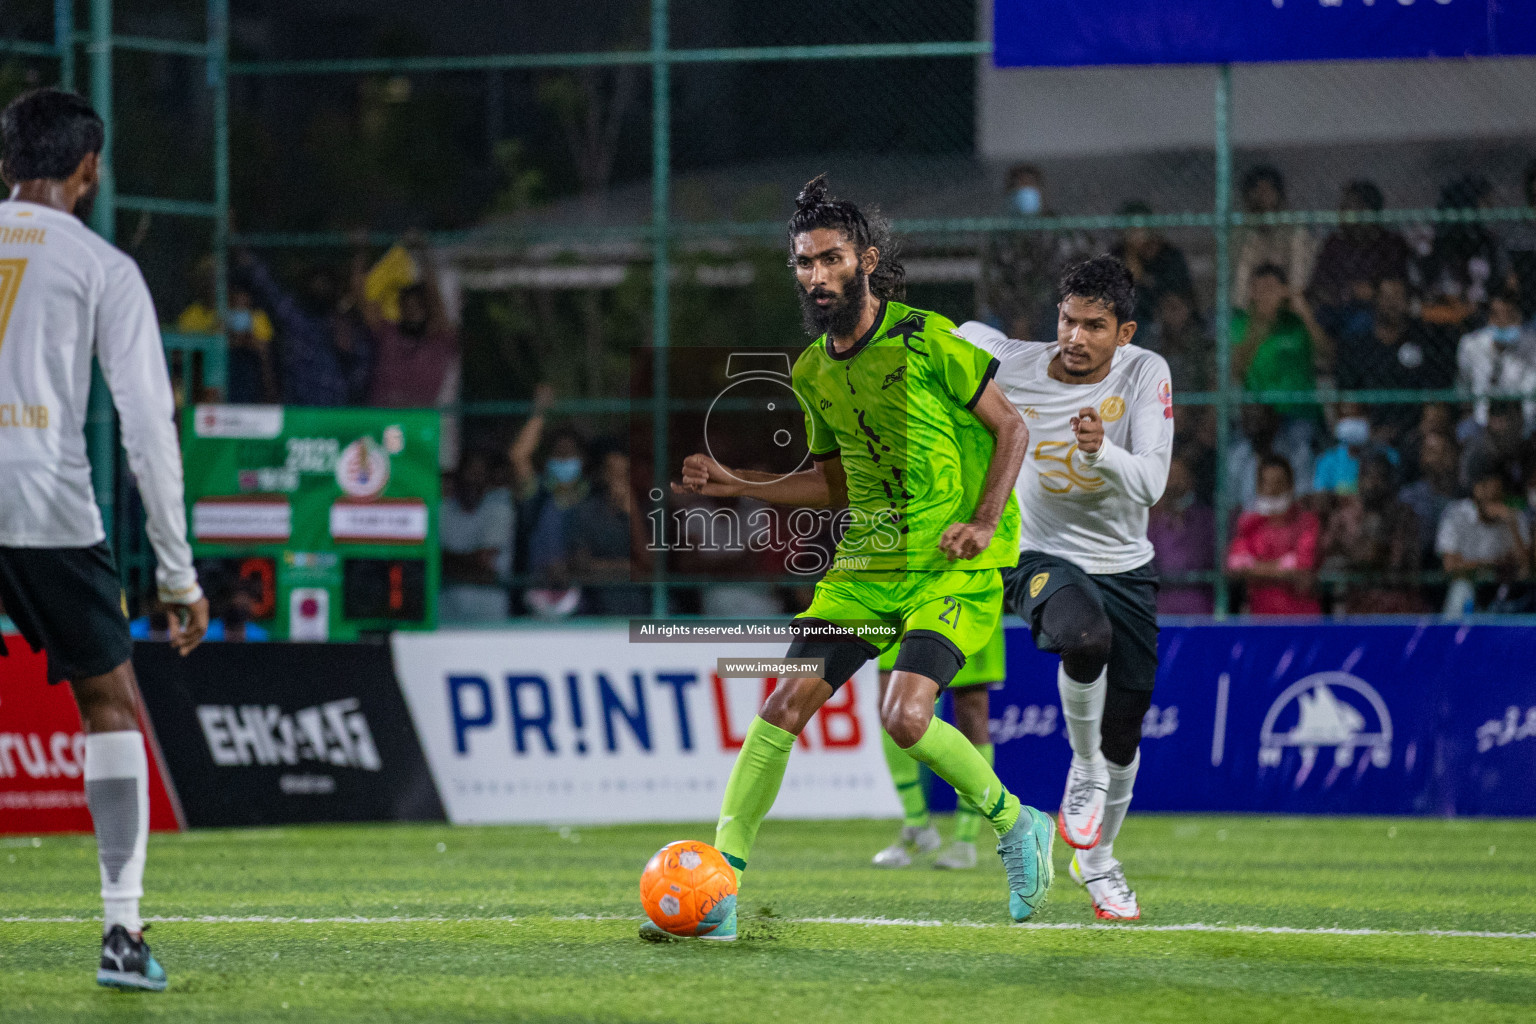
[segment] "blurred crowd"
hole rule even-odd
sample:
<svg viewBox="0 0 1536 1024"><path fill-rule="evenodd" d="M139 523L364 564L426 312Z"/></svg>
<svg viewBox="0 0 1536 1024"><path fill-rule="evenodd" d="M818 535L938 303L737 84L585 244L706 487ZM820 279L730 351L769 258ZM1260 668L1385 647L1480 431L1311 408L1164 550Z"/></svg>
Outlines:
<svg viewBox="0 0 1536 1024"><path fill-rule="evenodd" d="M443 559L440 617L445 622L495 621L514 614L558 619L577 615L646 616L653 608L649 574L656 554L653 533L659 526L636 511L637 496L649 489L650 466L634 466L622 442L612 438L589 440L574 426L548 427L548 411L555 402L555 390L545 383L536 389L533 413L503 449L477 444L466 449L455 472L445 476L440 528ZM694 578L695 584L671 595L671 610L726 617L777 617L808 601L810 576L804 585L782 582L788 573L785 553L755 548L741 527L761 505L686 496L676 518L668 521L668 574ZM834 539L828 534L805 540L829 551ZM726 505L735 510L720 518Z"/></svg>
<svg viewBox="0 0 1536 1024"><path fill-rule="evenodd" d="M439 533L443 554L439 615L443 621L494 621L520 613L556 618L578 615L638 616L650 612L650 587L630 582L633 570L642 568L646 553L629 456L618 442L604 438L591 442L571 426L547 430L547 412L556 397L550 385L538 386L533 411L504 452L480 445L465 450L455 471L445 478ZM524 585L512 585L515 568Z"/></svg>
<svg viewBox="0 0 1536 1024"><path fill-rule="evenodd" d="M459 398L462 361L458 329L446 310L432 253L421 235L410 232L371 266L360 238L350 264L342 268L320 261L297 274L295 284L282 283L263 259L246 249L235 249L224 329L229 341L227 401L238 404L275 403L319 407L364 406L400 408L429 408L453 405ZM196 285L198 297L177 316L175 329L188 333L216 333L219 329L211 259L198 266Z"/></svg>
<svg viewBox="0 0 1536 1024"><path fill-rule="evenodd" d="M1151 514L1165 613L1209 614L1215 607L1217 574L1227 575L1232 610L1256 614L1536 612L1532 537L1536 504L1536 220L1488 224L1451 219L1433 224L1360 223L1349 216L1383 211L1387 200L1375 182L1354 179L1340 189L1341 224L1328 229L1289 224L1242 226L1232 240L1229 384L1263 397L1232 408L1223 480L1219 480L1213 280L1160 230L1134 227L1107 239L1084 232L1009 230L988 236L981 255L975 314L1019 338L1055 337L1055 283L1065 265L1105 248L1127 261L1137 281L1137 342L1166 356L1177 396L1176 447L1167 493ZM644 519L634 509L650 472L633 473L624 445L546 422L554 391L542 385L532 415L509 439L444 450L442 620L489 621L513 615L637 615L650 611ZM284 285L253 252L236 252L229 292L229 401L323 406L450 407L460 396L461 343L437 284L438 268L421 238L408 235L376 262L358 254L344 270L319 264ZM681 599L713 614L775 615L796 601L795 588L730 583L729 576L781 576L784 567L705 543L669 562L668 572L728 579ZM1024 218L1052 216L1045 178L1037 166L1017 165L1004 178L1007 213ZM1245 215L1283 214L1288 207L1282 172L1260 164L1240 179L1240 208ZM1467 174L1445 183L1439 200L1445 211L1487 207L1495 190L1486 179ZM1457 390L1460 401L1332 401L1339 391ZM203 272L202 298L183 310L176 326L187 332L216 331L211 272ZM1535 161L1517 185L1536 210ZM1153 214L1149 204L1132 199L1117 211L1129 216ZM1217 523L1218 483L1227 496L1228 520Z"/></svg>
<svg viewBox="0 0 1536 1024"><path fill-rule="evenodd" d="M1536 224L1527 218L1501 227L1451 220L1405 232L1390 224L1353 221L1385 209L1383 191L1370 180L1354 180L1340 190L1341 224L1328 231L1290 224L1243 226L1233 238L1230 386L1265 395L1237 410L1226 452L1227 546L1221 551L1216 513L1219 426L1210 394L1220 383L1214 332L1184 252L1154 229L1126 229L1109 249L1128 263L1138 283L1136 341L1168 359L1176 395L1207 395L1178 403L1175 456L1166 495L1152 513L1152 534L1165 584L1159 605L1165 613L1204 614L1215 609L1215 573L1228 574L1234 610L1256 614L1536 612L1531 534L1536 508ZM1055 335L1052 283L1063 267L1104 244L1083 234L1017 231L993 237L983 257L980 314L1015 337L1046 339ZM1251 168L1241 181L1241 208L1246 215L1282 215L1287 208L1284 177L1275 167ZM1025 164L1010 169L1006 183L1012 213L1026 217L1050 215L1040 169ZM1488 208L1494 189L1485 178L1467 174L1443 185L1440 210ZM1317 392L1455 390L1468 401L1423 403L1378 393L1369 401L1319 402ZM1527 205L1536 210L1535 161L1518 183ZM1126 216L1152 214L1148 204L1132 200L1118 211Z"/></svg>

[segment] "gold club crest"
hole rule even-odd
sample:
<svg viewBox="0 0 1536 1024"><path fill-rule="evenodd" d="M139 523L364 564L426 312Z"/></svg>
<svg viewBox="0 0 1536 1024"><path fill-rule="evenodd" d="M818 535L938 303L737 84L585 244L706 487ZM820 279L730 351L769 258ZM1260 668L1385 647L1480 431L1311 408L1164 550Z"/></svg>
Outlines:
<svg viewBox="0 0 1536 1024"><path fill-rule="evenodd" d="M1029 583L1029 597L1032 599L1037 597L1049 580L1049 572L1041 572L1033 576Z"/></svg>
<svg viewBox="0 0 1536 1024"><path fill-rule="evenodd" d="M1100 415L1105 422L1113 422L1119 420L1125 413L1125 403L1123 398L1119 396L1111 396L1102 402L1100 408Z"/></svg>

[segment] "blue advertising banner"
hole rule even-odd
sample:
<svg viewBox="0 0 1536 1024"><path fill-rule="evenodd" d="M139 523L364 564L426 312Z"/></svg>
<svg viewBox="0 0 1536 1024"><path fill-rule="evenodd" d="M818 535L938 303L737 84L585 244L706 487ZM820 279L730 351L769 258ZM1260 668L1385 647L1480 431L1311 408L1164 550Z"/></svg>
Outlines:
<svg viewBox="0 0 1536 1024"><path fill-rule="evenodd" d="M1160 673L1146 721L1135 801L1137 809L1164 811L1236 811L1339 814L1536 815L1536 627L1436 624L1264 626L1169 626L1160 633ZM999 775L1027 802L1052 811L1059 805L1070 753L1060 718L1055 657L1036 651L1026 629L1009 628L1007 685L992 695L992 725Z"/></svg>
<svg viewBox="0 0 1536 1024"><path fill-rule="evenodd" d="M997 67L1250 62L1527 55L1536 53L1536 5L1522 0L1174 0L994 0L994 60Z"/></svg>

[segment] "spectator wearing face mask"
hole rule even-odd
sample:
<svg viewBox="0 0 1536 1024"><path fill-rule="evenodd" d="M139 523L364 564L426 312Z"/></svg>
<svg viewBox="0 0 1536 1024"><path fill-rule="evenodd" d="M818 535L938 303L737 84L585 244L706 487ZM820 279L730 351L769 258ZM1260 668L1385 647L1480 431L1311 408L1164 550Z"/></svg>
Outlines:
<svg viewBox="0 0 1536 1024"><path fill-rule="evenodd" d="M547 411L555 398L552 386L542 383L535 391L534 411L509 450L520 521L531 525L522 546L526 555L518 559L541 584L524 594L526 603L537 614L556 618L575 613L581 602L581 590L571 584L570 567L573 510L590 494L590 486L584 475L585 443L579 432L567 428L553 434L542 469L535 469L534 456L543 438Z"/></svg>
<svg viewBox="0 0 1536 1024"><path fill-rule="evenodd" d="M1413 509L1396 498L1396 467L1379 451L1368 454L1361 464L1358 492L1340 500L1330 515L1322 541L1323 567L1330 570L1390 577L1378 583L1350 582L1344 586L1336 610L1352 614L1407 614L1423 610L1416 586L1400 578L1418 569L1418 521Z"/></svg>
<svg viewBox="0 0 1536 1024"><path fill-rule="evenodd" d="M1486 472L1474 480L1471 497L1455 503L1446 511L1438 530L1436 546L1446 572L1457 577L1447 594L1445 612L1450 616L1466 611L1474 598L1478 577L1492 574L1505 581L1523 578L1528 573L1530 562L1528 528L1517 512L1506 503L1506 482L1499 472ZM1482 604L1492 594L1484 592Z"/></svg>
<svg viewBox="0 0 1536 1024"><path fill-rule="evenodd" d="M255 308L251 292L237 283L230 288L227 297L227 316L222 326L228 340L228 388L224 400L233 404L271 403L278 398L278 384L272 348L275 332L271 319L264 310ZM214 334L220 331L220 325L213 285L213 260L208 258L199 262L195 276L198 298L186 306L177 317L176 330L190 334Z"/></svg>
<svg viewBox="0 0 1536 1024"><path fill-rule="evenodd" d="M1227 571L1246 583L1248 612L1258 615L1317 614L1320 610L1314 582L1321 526L1316 514L1295 504L1293 475L1289 463L1277 456L1268 456L1260 463L1254 509L1240 516L1226 559Z"/></svg>
<svg viewBox="0 0 1536 1024"><path fill-rule="evenodd" d="M1091 246L1086 238L1078 234L1034 231L1008 231L989 234L983 250L981 274L977 298L984 318L1015 339L1054 340L1056 333L1056 284L1065 266L1089 254ZM1032 218L1053 215L1046 203L1044 174L1033 164L1019 164L1009 168L1006 179L1006 216Z"/></svg>
<svg viewBox="0 0 1536 1024"><path fill-rule="evenodd" d="M1379 451L1395 466L1399 460L1398 454L1391 448L1372 444L1372 424L1361 403L1340 403L1338 417L1334 426L1334 434L1337 444L1319 457L1314 471L1313 490L1320 493L1340 496L1353 494L1357 491L1361 460L1371 450Z"/></svg>
<svg viewBox="0 0 1536 1024"><path fill-rule="evenodd" d="M1514 292L1501 292L1490 299L1488 325L1462 336L1457 351L1457 363L1460 386L1479 396L1495 393L1524 393L1523 414L1527 429L1536 425L1536 332L1523 325L1524 315ZM1490 399L1480 397L1473 408L1477 424L1487 426Z"/></svg>
<svg viewBox="0 0 1536 1024"><path fill-rule="evenodd" d="M1212 570L1215 557L1215 516L1210 506L1198 500L1194 488L1194 479L1186 453L1174 454L1170 463L1167 483L1163 496L1149 511L1148 536L1155 549L1154 564L1162 577ZM1166 583L1157 592L1157 609L1160 614L1210 614L1214 608L1214 594L1210 584Z"/></svg>

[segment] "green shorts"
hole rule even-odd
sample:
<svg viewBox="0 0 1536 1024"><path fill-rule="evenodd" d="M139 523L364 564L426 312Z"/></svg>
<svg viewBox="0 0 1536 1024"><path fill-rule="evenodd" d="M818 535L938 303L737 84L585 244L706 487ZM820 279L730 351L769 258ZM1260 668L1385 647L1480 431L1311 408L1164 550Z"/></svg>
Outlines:
<svg viewBox="0 0 1536 1024"><path fill-rule="evenodd" d="M1006 662L1004 630L1001 621L992 636L982 649L968 658L965 664L949 685L950 689L972 686L1000 687L1006 676ZM893 670L900 645L892 645L883 652L879 660L880 672L888 672Z"/></svg>
<svg viewBox="0 0 1536 1024"><path fill-rule="evenodd" d="M871 580L850 574L830 573L816 586L812 603L798 618L820 620L854 628L877 652L896 652L900 638L915 629L941 638L967 659L961 677L968 675L969 659L997 639L1000 648L1003 593L1000 572L994 569L907 573L900 578ZM974 678L972 682L992 681L1001 677L1000 673L988 679Z"/></svg>

